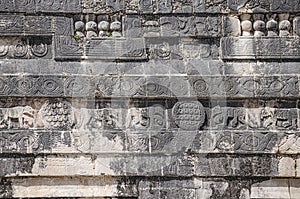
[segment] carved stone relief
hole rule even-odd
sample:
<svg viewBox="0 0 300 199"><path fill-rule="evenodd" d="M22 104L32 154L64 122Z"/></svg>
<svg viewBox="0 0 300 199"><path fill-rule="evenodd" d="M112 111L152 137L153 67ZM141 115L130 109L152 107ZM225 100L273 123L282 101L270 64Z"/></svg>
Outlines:
<svg viewBox="0 0 300 199"><path fill-rule="evenodd" d="M289 198L298 198L299 188L297 178L299 174L300 126L299 85L300 33L299 0L0 0L0 198L92 198L210 198L214 199Z"/></svg>
<svg viewBox="0 0 300 199"><path fill-rule="evenodd" d="M12 58L21 59L36 58L40 58L44 57L46 58L50 58L51 54L51 40L48 38L27 38L7 37L3 37L0 41L0 50L1 48L0 58Z"/></svg>

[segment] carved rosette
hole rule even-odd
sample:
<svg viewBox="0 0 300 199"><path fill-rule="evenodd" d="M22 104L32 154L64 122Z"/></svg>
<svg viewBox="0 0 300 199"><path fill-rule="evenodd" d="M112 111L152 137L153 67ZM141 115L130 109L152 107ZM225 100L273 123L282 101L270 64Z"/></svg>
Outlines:
<svg viewBox="0 0 300 199"><path fill-rule="evenodd" d="M198 101L193 101L187 102L189 101L185 102L177 102L174 106L172 112L173 118L178 127L184 130L197 130L204 124L205 118L205 112L202 104Z"/></svg>
<svg viewBox="0 0 300 199"><path fill-rule="evenodd" d="M42 120L44 124L45 128L52 129L70 129L73 123L73 111L70 103L66 101L62 100L48 100L41 108L40 112L41 114Z"/></svg>

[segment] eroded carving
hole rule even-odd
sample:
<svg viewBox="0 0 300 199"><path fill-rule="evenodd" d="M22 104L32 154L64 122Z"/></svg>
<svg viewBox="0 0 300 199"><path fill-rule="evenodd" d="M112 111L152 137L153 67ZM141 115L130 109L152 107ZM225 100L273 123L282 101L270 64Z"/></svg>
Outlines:
<svg viewBox="0 0 300 199"><path fill-rule="evenodd" d="M178 17L172 16L174 17L161 17L160 20L162 35L167 36L180 36L178 35L187 36L208 36L212 37L219 36L221 32L220 26L219 26L221 23L221 19L217 17L190 17L186 18Z"/></svg>
<svg viewBox="0 0 300 199"><path fill-rule="evenodd" d="M40 117L41 115L41 121L42 119L45 128L52 129L60 128L61 129L70 129L72 126L74 122L74 114L70 103L66 101L62 100L48 100L41 108L39 112Z"/></svg>
<svg viewBox="0 0 300 199"><path fill-rule="evenodd" d="M0 109L1 111L1 116L0 127L3 128L7 128L9 129L14 127L21 128L25 128L34 127L35 121L35 111L32 107L28 106L17 106L19 107L5 108ZM16 123L18 124L18 126L14 126L15 124Z"/></svg>
<svg viewBox="0 0 300 199"><path fill-rule="evenodd" d="M21 38L15 37L2 37L0 43L0 58L11 58L22 59L27 58L25 59L32 58L40 58L44 57L47 58L51 53L49 49L49 44L50 46L51 42L49 38L43 38L29 37L25 38L19 37Z"/></svg>
<svg viewBox="0 0 300 199"><path fill-rule="evenodd" d="M186 130L197 130L204 124L205 118L205 114L204 109L201 103L197 101L193 101L191 102L177 102L174 106L172 110L173 118L175 122L181 129Z"/></svg>

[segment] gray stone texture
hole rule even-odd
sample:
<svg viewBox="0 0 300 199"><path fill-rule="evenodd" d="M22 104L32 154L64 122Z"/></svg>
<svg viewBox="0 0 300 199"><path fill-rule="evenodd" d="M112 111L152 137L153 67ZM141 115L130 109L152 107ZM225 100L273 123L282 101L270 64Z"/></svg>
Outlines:
<svg viewBox="0 0 300 199"><path fill-rule="evenodd" d="M119 198L142 199L273 199L277 198L292 199L300 198L299 180L300 166L300 89L299 85L300 33L299 0L281 1L277 0L1 0L0 5L0 198Z"/></svg>

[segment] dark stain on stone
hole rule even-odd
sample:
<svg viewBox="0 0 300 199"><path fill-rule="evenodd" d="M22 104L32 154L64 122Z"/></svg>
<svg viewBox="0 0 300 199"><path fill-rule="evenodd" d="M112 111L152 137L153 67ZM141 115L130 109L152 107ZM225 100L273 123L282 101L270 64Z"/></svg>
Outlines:
<svg viewBox="0 0 300 199"><path fill-rule="evenodd" d="M22 173L32 173L32 169L35 162L35 158L34 155L29 155L21 154L23 155L15 154L2 154L0 157L0 168L2 168L0 171L0 176L11 175L13 174L14 176L17 172Z"/></svg>
<svg viewBox="0 0 300 199"><path fill-rule="evenodd" d="M0 183L0 197L3 198L12 198L13 194L12 184L10 180L9 179L1 178Z"/></svg>
<svg viewBox="0 0 300 199"><path fill-rule="evenodd" d="M118 196L137 196L138 194L138 187L137 189L138 180L136 178L132 177L123 177L117 180L118 185L117 183Z"/></svg>

